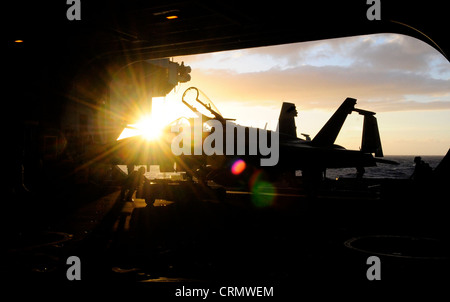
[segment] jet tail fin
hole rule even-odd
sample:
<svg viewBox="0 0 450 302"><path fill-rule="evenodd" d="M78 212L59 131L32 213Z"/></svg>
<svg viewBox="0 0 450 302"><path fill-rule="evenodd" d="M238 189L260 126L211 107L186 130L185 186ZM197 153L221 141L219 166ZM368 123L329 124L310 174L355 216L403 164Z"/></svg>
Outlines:
<svg viewBox="0 0 450 302"><path fill-rule="evenodd" d="M315 145L322 146L329 146L333 145L348 115L354 111L364 116L363 133L361 147L361 151L365 153L375 153L375 157L383 157L383 153L377 121L375 116L375 112L359 109L354 107L356 103L356 99L350 98L346 98L346 99L314 138L312 141Z"/></svg>
<svg viewBox="0 0 450 302"><path fill-rule="evenodd" d="M376 117L372 114L369 115L365 114L364 116L363 131L361 147L361 151L365 153L375 153L375 157L383 157L383 152Z"/></svg>
<svg viewBox="0 0 450 302"><path fill-rule="evenodd" d="M283 102L278 122L277 131L280 133L286 134L292 136L297 137L295 121L295 119L294 119L297 115L296 105L292 103L284 102Z"/></svg>
<svg viewBox="0 0 450 302"><path fill-rule="evenodd" d="M312 141L315 145L322 146L329 146L333 145L347 117L354 109L356 103L356 99L352 98L346 98L346 99L337 110L333 115L322 128Z"/></svg>

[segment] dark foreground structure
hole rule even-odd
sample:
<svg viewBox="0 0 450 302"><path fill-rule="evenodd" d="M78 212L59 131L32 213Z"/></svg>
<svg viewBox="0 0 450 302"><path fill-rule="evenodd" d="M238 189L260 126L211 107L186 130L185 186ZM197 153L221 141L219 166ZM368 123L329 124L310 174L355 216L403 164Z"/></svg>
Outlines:
<svg viewBox="0 0 450 302"><path fill-rule="evenodd" d="M78 294L97 293L103 298L125 290L128 296L145 293L144 299L157 295L174 298L181 287L207 288L221 295L220 287L247 286L265 287L274 297L300 295L306 290L337 295L331 288L339 288L348 298L358 289L373 290L405 284L409 293L424 287L429 293L449 282L448 157L430 181L392 180L326 181L312 193L281 183L260 185L257 190L237 190L233 188L212 192L200 184L192 183L190 199L177 198L174 203L159 198L150 206L141 198L125 202L120 199L121 178L109 163L92 167L85 156L108 143L114 142L129 120L134 108L152 106L136 101L139 97L165 96L177 83L189 81L189 67L166 59L175 56L385 32L409 35L427 42L445 57L450 51L446 29L447 11L439 1L427 1L427 5L414 5L408 1L395 4L383 1L381 20L373 20L369 13L378 7L363 1L358 3L338 1L301 3L299 10L291 8L292 1L278 1L273 6L237 1L82 1L58 1L35 1L27 3L17 1L5 4L3 53L5 81L3 108L5 134L3 144L6 181L2 183L1 256L0 271L2 292L11 292L18 301L21 296L66 299ZM380 258L380 268L366 262L371 255ZM179 183L163 185L177 191ZM74 18L73 9L81 9L81 15ZM379 273L382 280L367 280ZM69 261L75 255L80 263Z"/></svg>
<svg viewBox="0 0 450 302"><path fill-rule="evenodd" d="M149 206L142 197L130 201L121 200L118 184L92 184L49 191L44 204L40 201L43 196L25 195L4 206L6 215L2 227L2 238L7 247L2 253L1 275L9 286L25 285L49 290L117 287L150 296L173 297L178 289L205 288L219 296L221 288L261 287L272 291L274 297L288 297L301 291L306 292L316 288L350 290L398 289L415 283L426 288L442 288L449 280L450 258L449 223L447 210L448 191L443 182L418 182L413 180L377 179L342 179L338 180L326 180L317 195L309 196L301 189L279 184L273 187L263 187L257 192L238 191L230 189L220 194L211 194L211 190L193 182L188 186L201 193L200 198L187 199L186 189L176 192L180 182L161 181L160 185L172 186L172 201L157 199ZM78 256L81 264L81 280L69 281L67 274L72 265L66 261L71 256ZM380 261L379 280L369 280L370 256L377 256ZM231 289L230 295L237 294Z"/></svg>

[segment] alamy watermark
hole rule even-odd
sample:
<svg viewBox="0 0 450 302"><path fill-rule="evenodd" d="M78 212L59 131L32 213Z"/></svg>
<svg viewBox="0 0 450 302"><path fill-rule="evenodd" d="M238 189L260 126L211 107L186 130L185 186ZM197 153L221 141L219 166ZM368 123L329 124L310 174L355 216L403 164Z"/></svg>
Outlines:
<svg viewBox="0 0 450 302"><path fill-rule="evenodd" d="M376 280L381 280L381 262L379 257L375 256L371 256L367 258L366 264L371 265L368 269L366 273L366 275L367 279L371 281Z"/></svg>
<svg viewBox="0 0 450 302"><path fill-rule="evenodd" d="M223 122L211 118L207 123L214 131L205 131L203 123L203 115L199 112L193 122L193 129L191 129L191 124L187 125L183 124L176 124L171 127L171 131L179 134L172 140L171 147L172 153L177 156L182 155L200 155L204 154L209 156L213 155L256 155L261 156L260 161L260 166L273 166L277 164L279 159L279 134L278 132L257 128L241 126L227 120ZM203 141L203 132L208 134ZM248 154L246 153L248 148Z"/></svg>
<svg viewBox="0 0 450 302"><path fill-rule="evenodd" d="M77 20L81 20L81 0L67 0L65 4L70 5L66 13L66 16L69 21Z"/></svg>
<svg viewBox="0 0 450 302"><path fill-rule="evenodd" d="M366 13L366 16L369 21L377 20L381 20L381 1L379 0L367 0L366 3L367 5L371 5L368 9Z"/></svg>
<svg viewBox="0 0 450 302"><path fill-rule="evenodd" d="M66 276L69 281L77 280L81 280L81 262L79 257L75 256L69 256L66 262L67 265L71 265L68 269L66 273Z"/></svg>

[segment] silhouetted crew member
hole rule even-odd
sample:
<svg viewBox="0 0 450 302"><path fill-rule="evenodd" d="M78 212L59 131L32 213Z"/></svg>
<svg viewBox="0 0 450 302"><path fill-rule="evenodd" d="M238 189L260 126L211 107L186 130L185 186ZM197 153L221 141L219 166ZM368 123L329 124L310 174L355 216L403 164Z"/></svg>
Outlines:
<svg viewBox="0 0 450 302"><path fill-rule="evenodd" d="M414 158L415 168L413 173L410 177L415 180L420 181L426 180L430 178L432 173L432 170L428 163L426 163L421 159L422 158L418 156Z"/></svg>
<svg viewBox="0 0 450 302"><path fill-rule="evenodd" d="M357 180L362 180L363 178L363 174L364 176L365 171L364 167L360 166L359 166L355 169L357 170L356 177Z"/></svg>
<svg viewBox="0 0 450 302"><path fill-rule="evenodd" d="M141 167L136 171L134 171L128 176L123 185L121 193L121 198L123 201L125 196L125 201L132 201L132 198L134 191L138 189L140 185L144 182L145 177L144 176L146 170L145 167Z"/></svg>

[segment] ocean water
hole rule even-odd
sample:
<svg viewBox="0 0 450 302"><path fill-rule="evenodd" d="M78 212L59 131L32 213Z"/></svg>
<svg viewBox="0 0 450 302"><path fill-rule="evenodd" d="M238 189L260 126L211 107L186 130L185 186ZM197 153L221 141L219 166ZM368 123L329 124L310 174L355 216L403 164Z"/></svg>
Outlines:
<svg viewBox="0 0 450 302"><path fill-rule="evenodd" d="M399 163L399 165L393 165L378 163L376 167L366 167L365 170L364 178L386 178L403 179L407 179L411 176L413 172L415 167L414 160L415 155L410 155L406 156L386 156L382 159L392 160ZM340 169L328 169L326 173L327 178L334 179L341 177L348 178L356 178L356 168L342 168ZM440 163L444 156L421 156L422 160L429 164L433 169Z"/></svg>
<svg viewBox="0 0 450 302"><path fill-rule="evenodd" d="M412 175L415 166L414 161L414 155L410 155L406 156L386 156L382 159L392 160L398 162L400 165L393 165L378 163L376 167L366 167L365 170L364 178L384 178L407 179ZM330 179L343 178L356 178L356 168L342 168L340 169L327 169L326 173L326 177ZM150 166L150 171L146 171L145 176L150 179L165 179L173 177L172 175L176 175L178 173L171 172L163 173L159 171L159 166ZM427 163L434 169L440 162L444 156L421 156L423 161ZM118 165L126 175L127 172L126 165ZM136 171L140 166L135 166Z"/></svg>

